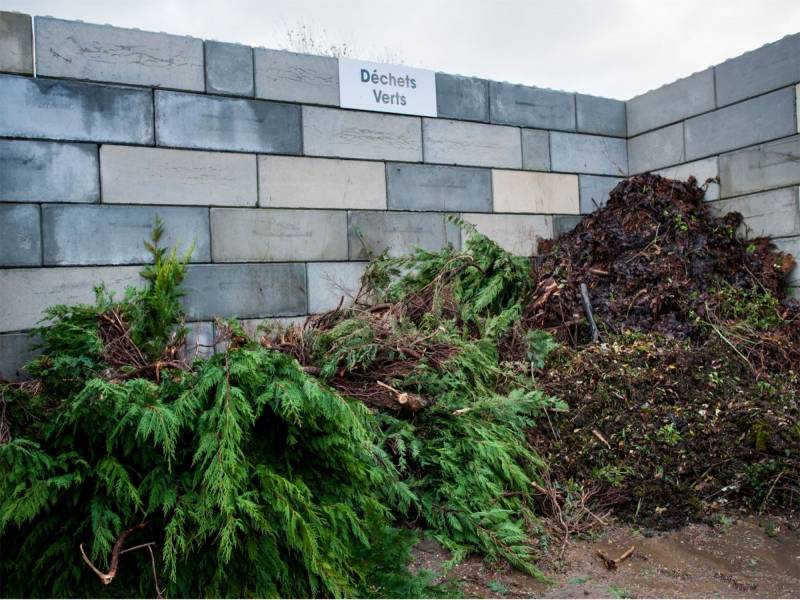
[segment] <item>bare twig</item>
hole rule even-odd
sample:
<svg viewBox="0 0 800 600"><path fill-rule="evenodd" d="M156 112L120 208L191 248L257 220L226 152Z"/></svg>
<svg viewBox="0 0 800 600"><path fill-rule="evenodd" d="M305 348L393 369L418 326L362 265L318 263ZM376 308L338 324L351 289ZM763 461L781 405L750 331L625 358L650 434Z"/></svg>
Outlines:
<svg viewBox="0 0 800 600"><path fill-rule="evenodd" d="M83 559L86 563L99 578L104 585L110 584L116 576L119 562L119 557L122 551L124 543L129 536L146 526L149 522L143 522L124 531L117 539L112 549L109 571L106 574L101 571L93 564L84 551L83 544L79 545L80 552Z"/></svg>
<svg viewBox="0 0 800 600"><path fill-rule="evenodd" d="M583 308L590 325L592 336L592 342L595 343L599 340L599 331L595 322L591 305L588 293L588 286L584 283L580 283L580 292Z"/></svg>

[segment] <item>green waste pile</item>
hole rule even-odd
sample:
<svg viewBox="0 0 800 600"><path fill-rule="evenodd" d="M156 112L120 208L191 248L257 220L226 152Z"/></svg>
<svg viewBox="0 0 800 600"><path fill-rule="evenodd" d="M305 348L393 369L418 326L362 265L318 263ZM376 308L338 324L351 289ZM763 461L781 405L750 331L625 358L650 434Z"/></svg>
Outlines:
<svg viewBox="0 0 800 600"><path fill-rule="evenodd" d="M155 260L142 273L147 284L117 300L99 288L95 306L54 306L38 333L44 352L29 365L30 381L0 383L0 533L6 553L0 567L4 596L186 596L399 597L450 596L459 592L432 573L408 571L411 549L421 532L451 552L451 566L474 552L540 578L537 561L552 543L603 524L606 511L657 526L678 525L722 500L761 510L792 511L800 507L797 365L777 363L792 352L798 311L775 291L788 273L786 261L775 265L766 284L718 269L696 238L711 231L745 253L750 250L732 234L739 222L715 221L704 210L694 181L674 186L651 176L623 181L604 210L554 245L542 261L513 257L464 222L465 248L373 259L353 305L313 317L279 338L250 339L235 321L217 323L224 351L188 362L182 359L181 287L188 259L159 247L160 225L147 245ZM677 240L680 250L701 258L703 286L662 285L660 303L638 303L635 276L654 276L636 260ZM636 197L636 211L653 211L658 245L643 218L638 242L628 224L614 230L613 216ZM591 301L582 316L578 285L588 281L600 340L591 343ZM760 241L751 255L763 267L782 257ZM719 450L735 444L734 461L703 456L716 443ZM593 264L586 245L602 239L603 265ZM732 405L730 395L759 392L760 396ZM674 269L684 259L672 257L651 263ZM676 382L651 377L672 371L681 375ZM591 227L628 237L614 242Z"/></svg>

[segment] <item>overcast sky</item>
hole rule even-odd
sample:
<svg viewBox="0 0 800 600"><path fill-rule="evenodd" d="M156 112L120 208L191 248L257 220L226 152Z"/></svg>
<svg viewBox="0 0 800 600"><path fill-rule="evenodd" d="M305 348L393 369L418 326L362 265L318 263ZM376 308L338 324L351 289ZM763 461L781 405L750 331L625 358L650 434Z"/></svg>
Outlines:
<svg viewBox="0 0 800 600"><path fill-rule="evenodd" d="M405 64L448 72L626 99L800 30L800 0L315 0L0 0L0 9L215 39L268 47L286 47L288 30L304 25L324 42L353 46L355 58L378 59L400 55Z"/></svg>

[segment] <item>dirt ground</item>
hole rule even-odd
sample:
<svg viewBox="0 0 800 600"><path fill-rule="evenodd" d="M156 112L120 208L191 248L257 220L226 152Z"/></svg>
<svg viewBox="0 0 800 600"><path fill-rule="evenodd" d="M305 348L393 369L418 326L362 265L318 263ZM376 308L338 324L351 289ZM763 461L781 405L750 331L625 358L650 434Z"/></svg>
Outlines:
<svg viewBox="0 0 800 600"><path fill-rule="evenodd" d="M628 525L615 525L593 539L573 541L567 548L562 561L555 560L543 568L551 583L543 583L507 567L487 564L477 557L471 558L455 567L446 578L460 582L465 597L518 598L526 597L549 598L581 598L585 597L630 598L666 597L673 598L800 598L800 530L783 520L759 520L754 517L737 518L721 517L716 525L694 524L672 532L642 532ZM447 554L435 542L424 541L415 548L415 567L437 570L447 559ZM610 558L619 557L632 546L636 549L616 570L609 570L598 555L598 550Z"/></svg>

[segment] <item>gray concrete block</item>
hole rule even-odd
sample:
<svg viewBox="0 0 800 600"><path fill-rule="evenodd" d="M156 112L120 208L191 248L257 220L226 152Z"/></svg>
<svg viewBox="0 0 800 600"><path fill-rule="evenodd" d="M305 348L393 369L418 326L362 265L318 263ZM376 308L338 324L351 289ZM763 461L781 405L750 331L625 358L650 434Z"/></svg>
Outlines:
<svg viewBox="0 0 800 600"><path fill-rule="evenodd" d="M724 197L733 196L795 184L800 184L800 135L760 145L720 156L719 158L722 193Z"/></svg>
<svg viewBox="0 0 800 600"><path fill-rule="evenodd" d="M578 132L620 137L627 137L626 105L623 101L581 94L576 94L576 105L577 127Z"/></svg>
<svg viewBox="0 0 800 600"><path fill-rule="evenodd" d="M629 136L636 136L643 132L658 128L710 110L715 109L714 68L709 68L633 98L627 102L627 131Z"/></svg>
<svg viewBox="0 0 800 600"><path fill-rule="evenodd" d="M488 169L460 167L387 163L388 205L390 209L429 211L449 211L492 212L492 202L491 175Z"/></svg>
<svg viewBox="0 0 800 600"><path fill-rule="evenodd" d="M581 214L589 214L606 205L610 192L623 178L588 175L579 175L580 207Z"/></svg>
<svg viewBox="0 0 800 600"><path fill-rule="evenodd" d="M255 155L242 154L104 145L100 149L102 193L104 203L239 206L255 206L257 202L257 170Z"/></svg>
<svg viewBox="0 0 800 600"><path fill-rule="evenodd" d="M336 260L347 260L347 215L345 211L276 209L220 209L211 210L211 221L213 257L213 262L250 262Z"/></svg>
<svg viewBox="0 0 800 600"><path fill-rule="evenodd" d="M800 237L792 237L790 238L780 238L773 240L774 243L779 250L786 252L794 256L798 263L788 277L788 284L791 286L800 286Z"/></svg>
<svg viewBox="0 0 800 600"><path fill-rule="evenodd" d="M139 274L140 266L116 266L110 267L33 268L19 268L0 270L0 304L3 308L0 312L0 332L18 331L32 328L36 326L46 308L59 304L93 304L95 300L95 286L102 283L119 297L126 287L133 285L138 286L142 284Z"/></svg>
<svg viewBox="0 0 800 600"><path fill-rule="evenodd" d="M189 266L184 284L185 295L183 302L187 315L190 319L205 320L222 317L257 318L269 316L289 316L307 314L306 291L306 272L304 263L277 264L237 264L193 265Z"/></svg>
<svg viewBox="0 0 800 600"><path fill-rule="evenodd" d="M628 158L629 174L633 175L685 162L686 158L684 150L684 122L673 125L637 136L628 139Z"/></svg>
<svg viewBox="0 0 800 600"><path fill-rule="evenodd" d="M541 130L521 129L522 158L522 168L527 170L544 171L549 171L551 167L550 144L550 132Z"/></svg>
<svg viewBox="0 0 800 600"><path fill-rule="evenodd" d="M567 233L571 232L581 221L582 217L578 215L569 215L567 216L553 216L553 237L556 239Z"/></svg>
<svg viewBox="0 0 800 600"><path fill-rule="evenodd" d="M38 75L199 91L204 91L203 58L203 43L201 39L101 25L43 17L35 17L36 66Z"/></svg>
<svg viewBox="0 0 800 600"><path fill-rule="evenodd" d="M0 136L77 141L116 142L138 144L153 144L153 120L152 91L146 90L54 80L34 79L9 75L0 75L0 105L3 109L0 113Z"/></svg>
<svg viewBox="0 0 800 600"><path fill-rule="evenodd" d="M464 220L475 225L477 231L490 238L507 251L518 256L532 256L536 254L539 239L549 239L553 237L553 217L549 215L486 214L465 213L463 216Z"/></svg>
<svg viewBox="0 0 800 600"><path fill-rule="evenodd" d="M709 182L708 179L718 179L719 175L719 167L716 155L708 158L695 161L656 171L654 173L667 178L685 181L691 176L694 176L701 187L706 186L705 200L709 201L719 199L720 197L720 186L717 181Z"/></svg>
<svg viewBox="0 0 800 600"><path fill-rule="evenodd" d="M489 83L485 80L442 73L436 73L437 114L439 118L445 118L474 121L489 122Z"/></svg>
<svg viewBox="0 0 800 600"><path fill-rule="evenodd" d="M15 140L0 140L0 202L99 202L99 174L97 145L91 144L76 144Z"/></svg>
<svg viewBox="0 0 800 600"><path fill-rule="evenodd" d="M254 52L255 60L255 79L256 97L261 98L311 104L339 106L339 85L338 60L332 57L293 53L293 52L256 48Z"/></svg>
<svg viewBox="0 0 800 600"><path fill-rule="evenodd" d="M303 146L305 155L418 162L422 160L421 124L419 117L402 116L307 106L303 106Z"/></svg>
<svg viewBox="0 0 800 600"><path fill-rule="evenodd" d="M201 149L290 154L300 154L302 148L300 106L256 100L228 98L173 92L155 91L157 145Z"/></svg>
<svg viewBox="0 0 800 600"><path fill-rule="evenodd" d="M793 87L789 87L690 119L685 122L686 158L690 160L739 148L797 133L795 91Z"/></svg>
<svg viewBox="0 0 800 600"><path fill-rule="evenodd" d="M11 333L0 335L0 377L12 381L19 380L28 378L23 368L28 362L40 354L40 351L34 347L38 340L27 333Z"/></svg>
<svg viewBox="0 0 800 600"><path fill-rule="evenodd" d="M741 213L745 219L738 233L748 239L762 236L779 237L800 235L800 199L798 195L798 187L790 187L708 203L715 214L720 215L735 211Z"/></svg>
<svg viewBox="0 0 800 600"><path fill-rule="evenodd" d="M41 243L40 210L38 205L30 204L0 204L0 266L36 266L41 264Z"/></svg>
<svg viewBox="0 0 800 600"><path fill-rule="evenodd" d="M716 66L717 105L722 106L800 81L800 33L796 33L730 60Z"/></svg>
<svg viewBox="0 0 800 600"><path fill-rule="evenodd" d="M519 129L512 127L454 121L443 119L423 119L423 141L425 162L436 163L519 169L522 165L521 137Z"/></svg>
<svg viewBox="0 0 800 600"><path fill-rule="evenodd" d="M215 334L214 323L206 321L186 323L186 336L184 344L180 351L180 357L184 360L191 362L197 358L208 358L214 354L215 350L214 344Z"/></svg>
<svg viewBox="0 0 800 600"><path fill-rule="evenodd" d="M550 139L551 166L554 171L571 172L604 175L626 175L628 167L627 144L626 140L622 138L606 137L591 135L556 132L551 132Z"/></svg>
<svg viewBox="0 0 800 600"><path fill-rule="evenodd" d="M258 156L259 205L263 207L298 208L323 208L386 209L386 176L383 162L304 157Z"/></svg>
<svg viewBox="0 0 800 600"><path fill-rule="evenodd" d="M208 262L210 258L209 223L208 208L173 207L77 205L68 206L54 205L45 205L42 210L42 231L44 246L44 264L61 266L78 265L112 265L139 264L151 262L151 256L144 246L144 242L149 239L156 217L161 217L165 230L162 246L175 247L182 256L193 244L192 262Z"/></svg>
<svg viewBox="0 0 800 600"><path fill-rule="evenodd" d="M391 256L399 256L413 251L416 246L429 250L437 250L443 247L449 242L457 242L447 237L453 234L453 230L446 227L444 215L440 213L406 213L396 212L350 211L348 239L350 260L366 259L379 253L388 248Z"/></svg>
<svg viewBox="0 0 800 600"><path fill-rule="evenodd" d="M254 96L254 80L253 51L251 47L238 44L209 41L204 41L205 61L205 72L206 92L215 94L247 96Z"/></svg>
<svg viewBox="0 0 800 600"><path fill-rule="evenodd" d="M566 92L493 81L490 84L490 111L492 123L515 125L533 128L575 131L576 127L575 104L575 95Z"/></svg>
<svg viewBox="0 0 800 600"><path fill-rule="evenodd" d="M13 12L0 11L0 72L28 75L33 74L33 57L31 16Z"/></svg>
<svg viewBox="0 0 800 600"><path fill-rule="evenodd" d="M308 277L308 311L312 314L320 313L336 309L341 304L346 307L351 305L360 287L361 278L368 263L362 262L329 262L315 263L307 263Z"/></svg>

